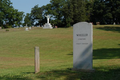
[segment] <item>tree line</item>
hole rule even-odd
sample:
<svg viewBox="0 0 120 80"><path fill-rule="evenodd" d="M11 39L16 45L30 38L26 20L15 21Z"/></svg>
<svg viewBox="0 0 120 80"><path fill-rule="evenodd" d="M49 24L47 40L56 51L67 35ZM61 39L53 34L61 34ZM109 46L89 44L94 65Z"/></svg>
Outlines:
<svg viewBox="0 0 120 80"><path fill-rule="evenodd" d="M44 15L49 15L51 16L50 21L51 24L60 27L69 27L78 22L86 21L89 22L93 22L91 23L96 24L96 22L100 22L100 24L113 24L114 22L118 24L119 24L120 20L120 1L118 0L50 0L50 3L44 6L40 7L38 6L40 5L36 5L31 9L31 13L27 13L25 17L23 12L20 12L12 7L12 2L11 4L10 0L0 0L0 26L6 27L6 26L10 27L8 26L19 25L17 26L23 25L34 26L40 25L40 26L45 24L46 23L46 19ZM24 23L22 23L22 20L24 16Z"/></svg>
<svg viewBox="0 0 120 80"><path fill-rule="evenodd" d="M45 23L45 19L44 15L48 15L47 14L51 15L51 19L50 22L54 25L56 25L60 27L67 27L71 26L76 23L79 22L85 21L89 22L93 22L91 23L96 24L96 22L100 22L100 24L113 24L114 22L118 24L119 24L120 20L120 0L50 0L50 4L45 5L47 6L38 7L38 5L34 6L32 9L30 14L27 14L26 19L30 18L29 19L30 21L25 20L26 24L28 21L30 24L35 23L35 26L36 25L41 25ZM36 23L34 22L38 22Z"/></svg>

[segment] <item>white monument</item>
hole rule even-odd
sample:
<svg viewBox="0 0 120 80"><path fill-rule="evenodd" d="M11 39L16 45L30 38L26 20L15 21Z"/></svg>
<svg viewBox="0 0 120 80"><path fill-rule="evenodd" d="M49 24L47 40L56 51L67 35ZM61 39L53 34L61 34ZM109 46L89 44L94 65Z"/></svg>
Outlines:
<svg viewBox="0 0 120 80"><path fill-rule="evenodd" d="M48 15L46 16L45 14L46 19L47 17L47 22L44 26L43 29L53 29L52 25L49 23L49 20L50 16Z"/></svg>
<svg viewBox="0 0 120 80"><path fill-rule="evenodd" d="M114 25L116 25L115 21L113 24Z"/></svg>
<svg viewBox="0 0 120 80"><path fill-rule="evenodd" d="M28 28L27 24L26 23L25 30L25 31L29 31Z"/></svg>
<svg viewBox="0 0 120 80"><path fill-rule="evenodd" d="M27 27L26 26L25 31L29 31Z"/></svg>
<svg viewBox="0 0 120 80"><path fill-rule="evenodd" d="M92 23L82 22L78 22L80 23L74 24L73 29L73 70L77 70L94 71L93 66L92 68L93 64L92 59L93 50L92 45L93 47L93 28Z"/></svg>
<svg viewBox="0 0 120 80"><path fill-rule="evenodd" d="M31 29L31 27L28 28Z"/></svg>

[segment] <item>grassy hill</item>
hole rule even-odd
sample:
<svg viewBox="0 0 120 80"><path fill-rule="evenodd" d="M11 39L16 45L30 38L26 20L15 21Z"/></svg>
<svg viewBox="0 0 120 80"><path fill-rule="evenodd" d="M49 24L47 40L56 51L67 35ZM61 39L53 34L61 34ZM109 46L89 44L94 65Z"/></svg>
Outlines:
<svg viewBox="0 0 120 80"><path fill-rule="evenodd" d="M84 72L80 72L72 71L71 69L73 66L73 28L61 28L49 30L47 29L45 30L41 28L33 28L29 31L25 31L25 29L24 28L12 29L4 29L0 30L0 80L119 80L120 78L120 29L120 25L96 25L98 26L94 26L93 33L93 67L96 71L94 73ZM34 47L37 46L40 48L40 73L36 74L34 74Z"/></svg>

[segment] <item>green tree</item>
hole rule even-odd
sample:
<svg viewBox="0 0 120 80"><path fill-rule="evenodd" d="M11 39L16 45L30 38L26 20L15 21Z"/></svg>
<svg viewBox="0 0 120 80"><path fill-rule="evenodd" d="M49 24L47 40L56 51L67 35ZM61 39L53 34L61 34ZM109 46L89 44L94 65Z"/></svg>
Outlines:
<svg viewBox="0 0 120 80"><path fill-rule="evenodd" d="M67 27L74 24L78 22L86 21L89 20L89 16L88 18L87 13L91 13L90 12L89 8L88 10L86 7L86 1L84 0L66 0L66 3L63 8L63 11L66 24ZM89 10L89 12L87 11Z"/></svg>
<svg viewBox="0 0 120 80"><path fill-rule="evenodd" d="M91 21L95 22L94 23L99 21L101 24L113 24L114 22L119 23L120 21L120 14L119 16L120 12L120 8L119 4L120 6L120 1L118 0L96 0L94 1L93 12L91 17Z"/></svg>
<svg viewBox="0 0 120 80"><path fill-rule="evenodd" d="M116 23L120 22L120 14L119 16L120 12L120 0L105 0L106 6L108 10L107 14L105 15L109 15L106 17L110 17L110 22L112 23L116 22Z"/></svg>
<svg viewBox="0 0 120 80"><path fill-rule="evenodd" d="M93 1L89 0L65 0L66 2L64 5L63 10L63 14L65 23L67 27L68 27L78 22L85 21L90 21L90 16L92 12L92 9Z"/></svg>
<svg viewBox="0 0 120 80"><path fill-rule="evenodd" d="M0 22L1 26L3 26L8 25L8 21L9 22L7 18L8 18L9 14L9 11L8 10L12 8L13 8L11 4L13 4L9 1L11 0L0 0Z"/></svg>
<svg viewBox="0 0 120 80"><path fill-rule="evenodd" d="M75 23L82 21L89 21L90 16L88 16L92 11L90 7L89 9L89 5L91 8L91 4L89 3L88 5L86 2L91 2L87 0L50 0L50 4L45 5L47 6L38 7L38 5L36 5L33 9L32 7L31 13L31 17L34 21L35 23L37 19L39 19L39 23L42 22L40 23L45 23L46 21L44 15L50 15L51 17L50 21L51 23L61 27L61 26L65 26L68 27L74 24ZM86 9L86 3L88 6Z"/></svg>
<svg viewBox="0 0 120 80"><path fill-rule="evenodd" d="M85 21L87 20L86 9L86 5L85 0L71 0L71 1L73 5L73 13L74 11L73 18L74 22L72 23L75 23Z"/></svg>
<svg viewBox="0 0 120 80"><path fill-rule="evenodd" d="M24 19L24 25L28 24L26 25L31 26L32 26L33 22L32 24L31 15L30 13L27 13Z"/></svg>
<svg viewBox="0 0 120 80"><path fill-rule="evenodd" d="M66 0L65 4L64 4L63 8L62 12L63 11L64 20L63 21L65 22L65 26L68 27L70 27L72 25L73 21L73 16L74 12L73 11L73 6L71 2L69 1L71 0Z"/></svg>
<svg viewBox="0 0 120 80"><path fill-rule="evenodd" d="M64 25L63 24L62 21L63 23L63 19L64 17L62 11L63 7L65 3L65 0L50 0L51 7L49 4L50 8L48 9L48 13L54 16L52 18L55 20L53 21L55 25L60 26Z"/></svg>
<svg viewBox="0 0 120 80"><path fill-rule="evenodd" d="M14 9L10 0L0 0L0 26L4 27L2 28L7 28L11 27L15 24L16 25L21 25L22 23L22 19L24 15L23 16L23 12L20 12L16 9Z"/></svg>
<svg viewBox="0 0 120 80"><path fill-rule="evenodd" d="M93 23L94 21L94 25L96 22L100 22L102 24L106 23L105 22L105 18L106 10L106 6L104 0L95 0L94 3L93 7L94 5L93 10L93 15L91 16L92 18Z"/></svg>
<svg viewBox="0 0 120 80"><path fill-rule="evenodd" d="M38 22L35 24L37 25L41 25L41 24L43 21L43 16L44 10L44 6L40 7L37 6L39 5L35 5L32 9L31 11L31 15L32 23Z"/></svg>
<svg viewBox="0 0 120 80"><path fill-rule="evenodd" d="M86 14L87 16L86 21L90 22L91 20L91 16L93 12L93 8L94 0L87 0L85 1L86 3Z"/></svg>

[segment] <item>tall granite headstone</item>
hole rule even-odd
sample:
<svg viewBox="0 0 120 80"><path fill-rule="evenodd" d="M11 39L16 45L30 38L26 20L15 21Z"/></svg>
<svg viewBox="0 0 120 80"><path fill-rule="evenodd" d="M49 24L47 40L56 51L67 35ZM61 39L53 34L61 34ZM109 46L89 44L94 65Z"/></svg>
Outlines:
<svg viewBox="0 0 120 80"><path fill-rule="evenodd" d="M91 23L84 22L81 22L74 24L73 29L73 70L93 70L92 66L93 66L92 58L93 50L92 45L93 47L93 27Z"/></svg>

